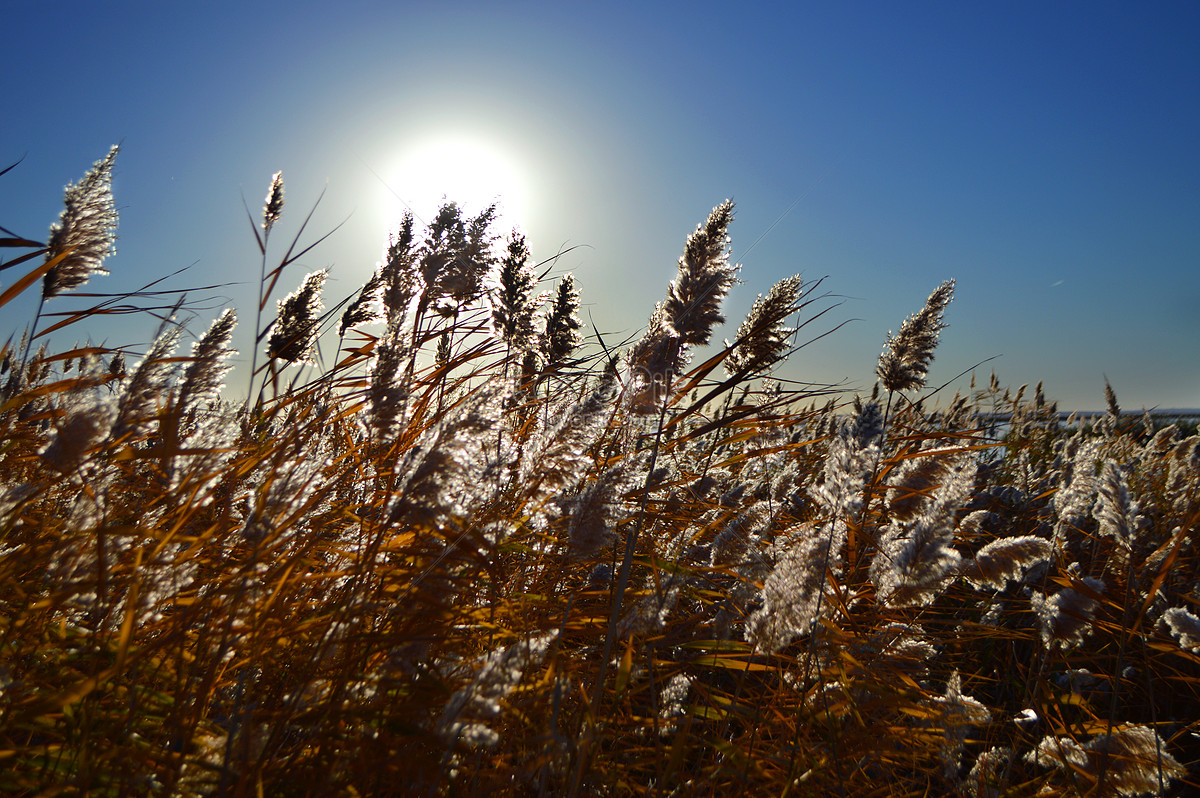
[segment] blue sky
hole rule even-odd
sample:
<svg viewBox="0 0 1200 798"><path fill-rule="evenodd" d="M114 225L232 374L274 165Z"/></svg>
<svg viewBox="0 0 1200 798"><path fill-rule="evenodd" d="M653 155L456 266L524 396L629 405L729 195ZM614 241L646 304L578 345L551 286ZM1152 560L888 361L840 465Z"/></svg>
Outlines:
<svg viewBox="0 0 1200 798"><path fill-rule="evenodd" d="M41 239L60 210L62 188L120 141L115 185L121 222L118 253L90 290L120 291L188 266L172 285L234 282L220 297L240 309L245 361L259 261L241 201L257 212L272 172L283 170L288 202L276 239L283 241L324 190L310 229L315 235L343 225L282 282L288 291L307 271L331 266L330 302L357 290L379 260L399 207L391 197L437 178L436 163L419 179L397 165L428 156L438 141L466 141L498 158L520 181L519 224L538 259L575 246L555 267L576 274L590 318L614 340L636 334L672 276L687 233L727 196L738 204L732 246L744 280L727 302L729 337L756 294L793 272L820 279L838 307L824 318L849 325L794 355L781 377L867 390L884 339L945 278L959 281L930 379L937 385L981 361L1011 387L1043 380L1047 395L1067 408L1101 408L1106 375L1124 407L1200 407L1200 7L1192 3L947 3L707 4L612 3L588 9L556 3L108 3L15 1L3 12L7 46L0 52L0 162L24 161L0 180L0 225ZM143 345L153 326L147 321L96 332L111 345ZM26 323L30 302L3 309L3 336ZM215 306L192 325L200 332L218 311Z"/></svg>

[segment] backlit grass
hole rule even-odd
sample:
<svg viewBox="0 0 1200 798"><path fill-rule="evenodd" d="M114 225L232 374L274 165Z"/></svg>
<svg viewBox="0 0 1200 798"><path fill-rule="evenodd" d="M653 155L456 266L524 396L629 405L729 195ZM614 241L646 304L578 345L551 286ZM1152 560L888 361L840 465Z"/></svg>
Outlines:
<svg viewBox="0 0 1200 798"><path fill-rule="evenodd" d="M68 210L46 244L8 236L0 306L41 285L39 313L4 346L0 422L0 791L7 794L288 795L1183 795L1196 788L1200 750L1199 437L1123 416L1110 393L1110 415L1091 427L1064 422L1042 394L990 385L950 400L922 395L954 286L948 281L887 341L873 397L802 391L769 376L825 319L812 285L791 277L766 293L726 347L710 345L735 268L728 263L729 204L720 205L686 242L674 281L635 342L585 342L573 282L544 282L522 238L497 239L489 212L470 219L450 203L424 231L405 218L376 277L354 297L323 297L323 273L302 277L295 262L313 241L277 239L289 222L278 180L254 229L263 270L255 331L255 369L243 401L223 388L236 314L223 313L190 350L181 343L182 307L142 317L157 339L146 353L40 347L61 318L85 336L90 312L63 317L46 312L101 270L113 240L108 157L66 196ZM318 341L337 355L315 364Z"/></svg>

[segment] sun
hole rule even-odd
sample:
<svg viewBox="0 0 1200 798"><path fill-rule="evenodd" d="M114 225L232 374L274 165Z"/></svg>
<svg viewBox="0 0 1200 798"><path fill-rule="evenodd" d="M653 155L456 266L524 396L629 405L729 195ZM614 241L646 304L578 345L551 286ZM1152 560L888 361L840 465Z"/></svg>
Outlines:
<svg viewBox="0 0 1200 798"><path fill-rule="evenodd" d="M429 222L444 201L457 202L467 215L477 214L495 203L502 219L509 225L525 225L530 208L530 174L517 157L500 145L478 134L460 133L433 134L405 145L384 176L384 203L391 225L396 225L406 209L412 211L419 226Z"/></svg>

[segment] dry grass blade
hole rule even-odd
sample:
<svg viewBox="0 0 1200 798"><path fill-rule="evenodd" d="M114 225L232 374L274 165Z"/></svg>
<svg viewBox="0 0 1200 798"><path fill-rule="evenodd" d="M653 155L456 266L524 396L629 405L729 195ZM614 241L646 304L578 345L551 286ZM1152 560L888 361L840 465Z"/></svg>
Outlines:
<svg viewBox="0 0 1200 798"><path fill-rule="evenodd" d="M603 361L582 348L573 280L564 276L550 314L532 314L537 270L520 246L509 251L508 276L492 246L489 212L470 220L448 204L423 234L406 217L378 273L349 307L338 335L365 324L329 366L317 360L281 382L282 362L305 359L343 306L322 313L319 272L281 303L279 323L252 332L268 349L274 394L253 405L223 396L235 311L223 312L184 358L172 354L179 330L163 325L139 365L91 342L62 349L35 324L0 347L0 754L0 794L461 795L890 795L1189 794L1200 759L1200 635L1194 583L1200 556L1191 541L1200 515L1200 440L1191 429L1155 430L1156 419L1064 424L1039 390L1002 396L999 381L945 408L855 400L827 387L758 379L798 347L783 340L830 313L793 278L764 300L735 341L688 368L689 350L711 337L736 269L727 262L731 205L721 204L688 240L674 283L624 365L596 334ZM944 284L890 342L881 364L882 387L900 392L923 385L953 283ZM170 319L181 295L153 284L130 296L96 295L95 307L65 313L49 331L136 310ZM267 270L268 236L282 223L282 179L276 177L253 227L262 258L260 308L302 250L298 233L275 269ZM64 250L0 293L4 305L71 257Z"/></svg>
<svg viewBox="0 0 1200 798"><path fill-rule="evenodd" d="M58 265L69 256L70 252L62 252L52 259L48 260L36 268L26 274L19 280L5 290L0 296L0 307L10 302Z"/></svg>

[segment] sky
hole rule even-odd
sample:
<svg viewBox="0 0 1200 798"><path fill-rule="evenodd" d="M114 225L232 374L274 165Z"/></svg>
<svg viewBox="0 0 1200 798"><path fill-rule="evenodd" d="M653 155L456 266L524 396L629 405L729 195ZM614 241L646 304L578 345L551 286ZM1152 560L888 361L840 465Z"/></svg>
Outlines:
<svg viewBox="0 0 1200 798"><path fill-rule="evenodd" d="M55 2L8 0L0 58L0 168L21 161L0 179L0 226L41 241L61 210L62 190L119 142L113 189L121 216L117 253L85 290L123 292L182 269L165 286L228 284L201 303L191 330L198 335L226 304L240 309L239 360L248 363L260 261L245 209L258 216L272 173L282 170L288 205L271 241L277 255L316 205L301 242L332 234L283 276L279 296L297 286L305 272L328 267L327 304L356 292L379 262L406 202L425 219L444 193L473 210L499 195L502 231L523 230L537 261L555 257L551 277L570 271L581 289L584 319L611 344L638 334L671 280L687 235L726 197L736 202L731 251L742 269L717 337L731 338L754 297L791 273L816 282L828 312L804 332L837 331L800 349L778 376L869 393L882 344L944 279L958 281L928 382L935 387L972 370L985 386L993 369L1004 386L1041 382L1063 409L1103 409L1106 378L1124 408L1200 408L1200 5L1188 2L818 3L473 3L337 2ZM96 340L141 352L154 331L153 319L126 319L90 332ZM35 311L35 292L0 310L0 338L21 330ZM48 312L80 307L81 299L54 298ZM0 270L0 288L17 276Z"/></svg>

